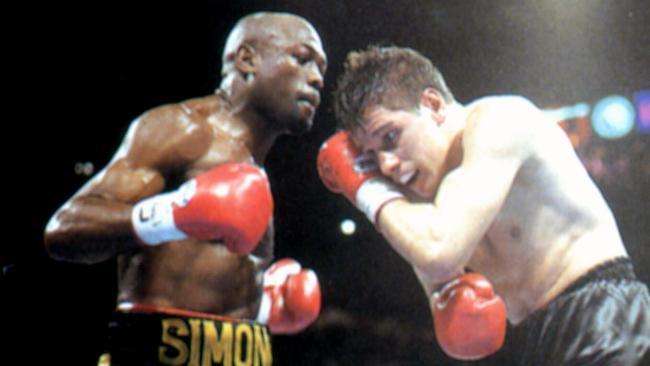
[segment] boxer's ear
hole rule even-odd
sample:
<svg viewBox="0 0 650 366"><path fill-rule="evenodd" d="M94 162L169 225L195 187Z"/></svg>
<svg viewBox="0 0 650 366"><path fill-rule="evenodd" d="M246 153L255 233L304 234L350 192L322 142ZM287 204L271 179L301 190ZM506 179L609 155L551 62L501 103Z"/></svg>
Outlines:
<svg viewBox="0 0 650 366"><path fill-rule="evenodd" d="M254 76L258 62L258 56L254 48L246 44L241 44L237 50L234 63L235 67L238 71L247 81L250 76Z"/></svg>
<svg viewBox="0 0 650 366"><path fill-rule="evenodd" d="M432 88L426 88L422 93L420 97L420 106L426 108L430 112L433 119L439 126L445 119L446 102L444 98L436 89Z"/></svg>

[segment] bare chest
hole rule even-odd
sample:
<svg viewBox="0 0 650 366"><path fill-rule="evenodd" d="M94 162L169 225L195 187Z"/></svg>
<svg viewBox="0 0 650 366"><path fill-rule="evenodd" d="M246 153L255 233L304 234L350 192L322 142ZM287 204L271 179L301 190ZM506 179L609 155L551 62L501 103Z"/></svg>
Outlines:
<svg viewBox="0 0 650 366"><path fill-rule="evenodd" d="M592 191L587 183L571 173L555 174L550 169L546 171L538 166L532 166L518 174L503 205L474 254L470 262L472 268L486 275L506 302L511 319L520 319L532 311L551 293L556 290L556 285L566 273L566 269L571 267L570 253L575 253L580 238L586 235L593 220L594 205L585 203L596 200L587 193Z"/></svg>
<svg viewBox="0 0 650 366"><path fill-rule="evenodd" d="M227 162L243 162L253 164L255 163L250 151L243 142L213 127L213 138L204 153L189 166L186 172L186 178L190 178L202 173L214 167Z"/></svg>

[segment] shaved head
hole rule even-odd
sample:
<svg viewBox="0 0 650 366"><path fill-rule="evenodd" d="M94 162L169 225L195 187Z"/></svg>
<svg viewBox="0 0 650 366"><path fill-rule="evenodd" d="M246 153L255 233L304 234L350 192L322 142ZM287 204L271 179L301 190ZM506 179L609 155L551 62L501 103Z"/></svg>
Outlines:
<svg viewBox="0 0 650 366"><path fill-rule="evenodd" d="M231 105L245 105L257 114L261 115L279 131L297 134L306 131L311 127L316 108L320 103L320 93L323 87L324 76L327 66L327 57L324 51L320 37L314 27L302 17L286 13L258 12L241 18L233 28L228 37L223 51L222 78L218 91L227 98Z"/></svg>
<svg viewBox="0 0 650 366"><path fill-rule="evenodd" d="M251 47L261 52L270 47L280 48L290 39L303 38L307 39L318 47L318 51L322 52L322 45L317 32L311 24L301 17L292 14L286 13L258 12L244 17L238 21L230 33L225 45L222 58L222 75L224 76L231 71L233 62L239 48L243 45Z"/></svg>

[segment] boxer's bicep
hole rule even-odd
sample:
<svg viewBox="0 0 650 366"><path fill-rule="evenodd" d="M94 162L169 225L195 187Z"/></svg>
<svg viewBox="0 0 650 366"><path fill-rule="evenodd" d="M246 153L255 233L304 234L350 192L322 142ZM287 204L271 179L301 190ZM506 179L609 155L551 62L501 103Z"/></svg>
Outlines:
<svg viewBox="0 0 650 366"><path fill-rule="evenodd" d="M182 104L171 104L155 108L145 113L133 122L122 143L109 165L91 183L85 193L90 193L125 203L133 203L162 191L165 186L165 174L183 172L191 162L197 159L207 151L213 136L210 128L204 120L192 116L192 111Z"/></svg>
<svg viewBox="0 0 650 366"><path fill-rule="evenodd" d="M156 129L156 124L149 122L144 118L139 118L132 123L120 146L107 166L87 182L75 195L72 200L73 203L75 198L92 197L109 202L132 204L142 199L153 195L163 190L165 181L161 168L156 164L160 159L156 157L161 154L158 142L150 138L151 130Z"/></svg>
<svg viewBox="0 0 650 366"><path fill-rule="evenodd" d="M415 203L402 200L396 200L389 203L380 211L378 225L381 232L395 250L410 263L419 274L426 279L425 288L433 284L444 282L452 277L462 269L463 263L459 262L457 254L461 252L461 248L452 248L458 241L451 241L456 226L461 224L457 222L452 226L438 207L431 203Z"/></svg>
<svg viewBox="0 0 650 366"><path fill-rule="evenodd" d="M435 215L432 219L431 229L443 248L443 258L453 263L464 266L469 260L476 247L486 233L505 202L515 176L520 165L518 159L497 159L485 158L474 162L469 166L465 164L447 176L442 182L434 204L435 210Z"/></svg>
<svg viewBox="0 0 650 366"><path fill-rule="evenodd" d="M138 120L132 124L121 146L109 164L94 176L63 205L55 213L47 224L44 236L46 247L52 256L58 259L90 263L107 259L121 252L137 246L132 233L131 212L134 203L146 197L151 196L163 190L165 183L164 176L157 167L145 164L148 160L133 158L132 147L140 145L140 154L145 157L148 152L137 140L137 132L140 126Z"/></svg>
<svg viewBox="0 0 650 366"><path fill-rule="evenodd" d="M118 202L128 204L133 204L147 197L149 197L162 191L165 185L165 179L162 173L158 170L154 168L134 165L127 159L118 159L109 165L84 187L78 196L93 196L110 201Z"/></svg>

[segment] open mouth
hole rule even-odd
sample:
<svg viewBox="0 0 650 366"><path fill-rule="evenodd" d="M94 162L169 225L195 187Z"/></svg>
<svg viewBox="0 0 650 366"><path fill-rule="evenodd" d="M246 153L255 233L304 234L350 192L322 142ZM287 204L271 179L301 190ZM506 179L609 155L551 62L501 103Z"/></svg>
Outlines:
<svg viewBox="0 0 650 366"><path fill-rule="evenodd" d="M407 186L417 179L418 173L419 173L416 169L412 171L408 172L400 176L399 179L400 184Z"/></svg>

